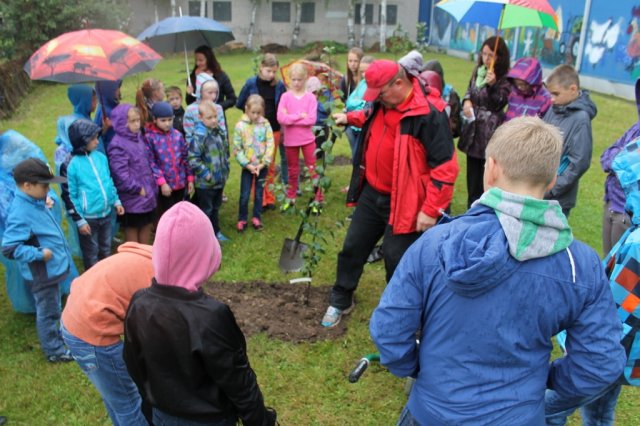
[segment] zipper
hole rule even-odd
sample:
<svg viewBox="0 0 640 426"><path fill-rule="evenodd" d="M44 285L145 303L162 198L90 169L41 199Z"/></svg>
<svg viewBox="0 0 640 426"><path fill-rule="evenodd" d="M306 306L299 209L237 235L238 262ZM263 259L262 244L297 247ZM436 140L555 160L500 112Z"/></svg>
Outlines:
<svg viewBox="0 0 640 426"><path fill-rule="evenodd" d="M102 214L103 218L106 214L108 202L107 204L107 195L97 170L90 156L88 154L87 157L94 173L98 182L103 198L103 210ZM85 212L86 214L86 209Z"/></svg>

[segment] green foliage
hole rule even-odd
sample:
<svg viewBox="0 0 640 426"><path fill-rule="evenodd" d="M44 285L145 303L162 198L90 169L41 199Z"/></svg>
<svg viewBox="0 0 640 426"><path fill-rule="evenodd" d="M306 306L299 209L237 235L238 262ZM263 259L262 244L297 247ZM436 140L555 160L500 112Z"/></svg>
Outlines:
<svg viewBox="0 0 640 426"><path fill-rule="evenodd" d="M415 47L414 43L411 40L407 31L405 31L400 24L394 30L394 31L392 36L388 38L386 42L388 50L393 53L395 57L401 56L414 49Z"/></svg>
<svg viewBox="0 0 640 426"><path fill-rule="evenodd" d="M418 22L416 25L416 31L417 29L416 38L416 47L419 49L423 49L426 45L428 41L426 36L426 32L428 27L427 23L423 22Z"/></svg>
<svg viewBox="0 0 640 426"><path fill-rule="evenodd" d="M122 0L14 0L0 2L0 16L2 20L0 27L0 58L6 58L21 57L32 53L43 44L63 33L84 28L95 28L124 30L130 14L129 2Z"/></svg>
<svg viewBox="0 0 640 426"><path fill-rule="evenodd" d="M334 53L338 54L342 54L347 53L349 49L347 44L338 42L333 40L324 40L318 41L311 42L305 45L302 49L303 53L308 53L314 50L320 45L326 48L328 47L334 49Z"/></svg>

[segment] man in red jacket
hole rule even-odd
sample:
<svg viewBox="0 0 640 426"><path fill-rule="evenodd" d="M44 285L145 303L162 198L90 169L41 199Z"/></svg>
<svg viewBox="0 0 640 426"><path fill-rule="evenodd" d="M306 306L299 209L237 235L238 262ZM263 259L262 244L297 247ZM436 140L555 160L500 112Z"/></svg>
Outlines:
<svg viewBox="0 0 640 426"><path fill-rule="evenodd" d="M364 76L368 87L363 97L371 105L363 110L333 116L338 125L351 125L362 128L361 139L354 159L353 172L347 197L347 204L357 205L337 262L337 277L331 294L330 305L322 321L324 327L334 327L342 316L353 309L353 296L368 256L378 240L384 236L383 247L387 283L391 277L404 252L423 232L434 225L441 214L450 204L458 168L453 142L444 105L436 96L429 96L429 88L425 89L396 62L387 60L377 60L372 63Z"/></svg>

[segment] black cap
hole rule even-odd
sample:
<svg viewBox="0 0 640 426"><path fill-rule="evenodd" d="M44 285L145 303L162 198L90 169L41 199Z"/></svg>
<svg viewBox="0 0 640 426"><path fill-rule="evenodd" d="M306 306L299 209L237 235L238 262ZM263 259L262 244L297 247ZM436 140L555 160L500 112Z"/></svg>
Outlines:
<svg viewBox="0 0 640 426"><path fill-rule="evenodd" d="M42 160L35 158L29 158L16 165L13 171L14 180L19 184L27 182L36 183L66 183L67 179L63 177L56 177Z"/></svg>

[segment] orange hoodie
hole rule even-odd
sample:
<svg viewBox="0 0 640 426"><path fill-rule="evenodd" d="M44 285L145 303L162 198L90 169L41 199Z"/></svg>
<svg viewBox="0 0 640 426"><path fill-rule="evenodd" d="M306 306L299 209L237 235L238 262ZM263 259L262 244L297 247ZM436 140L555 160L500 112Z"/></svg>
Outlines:
<svg viewBox="0 0 640 426"><path fill-rule="evenodd" d="M76 337L94 346L106 346L114 344L120 341L120 336L124 334L124 319L130 300L134 293L140 289L150 286L153 275L153 269L151 260L152 246L128 242L118 247L118 253L100 262L73 281L68 299L62 315L62 321L66 329Z"/></svg>

